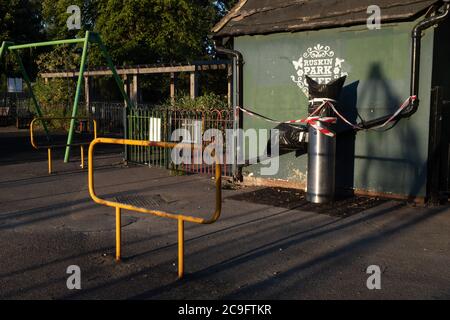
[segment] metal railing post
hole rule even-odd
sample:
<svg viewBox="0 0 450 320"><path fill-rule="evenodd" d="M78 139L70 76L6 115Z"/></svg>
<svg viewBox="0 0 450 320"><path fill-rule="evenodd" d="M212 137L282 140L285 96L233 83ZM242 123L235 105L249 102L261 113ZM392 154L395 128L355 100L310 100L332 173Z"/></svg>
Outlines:
<svg viewBox="0 0 450 320"><path fill-rule="evenodd" d="M178 219L178 279L182 279L184 275L184 221L182 218Z"/></svg>
<svg viewBox="0 0 450 320"><path fill-rule="evenodd" d="M83 169L85 168L84 161L84 148L81 144L80 148L81 160L81 168Z"/></svg>
<svg viewBox="0 0 450 320"><path fill-rule="evenodd" d="M48 148L48 172L51 176L52 172L52 153L51 148Z"/></svg>
<svg viewBox="0 0 450 320"><path fill-rule="evenodd" d="M120 207L116 207L116 253L115 260L118 262L122 261L121 260L121 211Z"/></svg>
<svg viewBox="0 0 450 320"><path fill-rule="evenodd" d="M91 197L96 203L115 208L116 212L116 260L119 261L121 256L121 209L128 210L140 213L150 214L165 218L173 219L178 221L178 276L181 280L184 274L184 222L189 222L199 224L210 224L214 223L220 218L222 207L222 167L220 162L216 156L215 180L216 198L216 207L211 218L207 219L193 216L170 213L157 210L139 207L128 204L101 199L96 195L94 181L94 152L96 144L103 144L126 145L137 147L176 148L189 148L194 149L199 148L199 145L182 143L181 144L155 141L117 139L105 138L97 138L90 145L88 155L88 183L89 193Z"/></svg>

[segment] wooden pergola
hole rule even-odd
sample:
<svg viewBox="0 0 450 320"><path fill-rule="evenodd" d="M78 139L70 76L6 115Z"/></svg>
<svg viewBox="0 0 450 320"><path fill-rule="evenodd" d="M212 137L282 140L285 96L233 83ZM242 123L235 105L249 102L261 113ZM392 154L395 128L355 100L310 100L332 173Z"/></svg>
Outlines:
<svg viewBox="0 0 450 320"><path fill-rule="evenodd" d="M170 96L173 101L175 98L176 82L177 74L182 73L190 73L190 95L192 99L198 96L199 86L198 80L200 72L219 70L227 70L228 88L228 102L231 106L232 84L232 62L228 60L216 60L212 61L200 61L182 65L163 65L141 66L135 66L123 68L116 67L118 74L123 78L125 90L134 104L138 104L140 95L139 75L164 74L170 74ZM87 107L90 103L90 77L112 76L112 72L106 68L101 70L87 70L84 72L85 100ZM77 78L79 75L79 71L63 71L61 72L55 72L41 73L40 77L44 79L47 84L50 79L61 78Z"/></svg>

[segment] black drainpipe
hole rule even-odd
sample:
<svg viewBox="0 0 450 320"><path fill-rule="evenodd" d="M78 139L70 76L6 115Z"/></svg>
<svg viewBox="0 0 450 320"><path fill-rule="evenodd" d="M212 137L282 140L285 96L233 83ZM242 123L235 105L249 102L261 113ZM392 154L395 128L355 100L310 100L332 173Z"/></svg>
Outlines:
<svg viewBox="0 0 450 320"><path fill-rule="evenodd" d="M233 128L235 133L239 129L243 129L243 116L242 111L236 107L243 107L243 63L244 65L243 55L239 51L225 48L218 45L218 44L215 40L215 48L217 53L225 55L233 58L233 87L235 92L235 96L233 99L233 104L234 124ZM237 154L233 163L233 177L235 181L243 181L242 169L242 165L238 165L236 160ZM238 153L244 150L235 149ZM237 143L236 138L235 139L235 143Z"/></svg>
<svg viewBox="0 0 450 320"><path fill-rule="evenodd" d="M417 24L412 31L412 48L411 71L411 79L410 90L411 96L416 96L417 98L399 115L398 119L407 118L417 112L419 105L419 94L420 72L421 43L423 31L438 24L448 16L450 11L450 0L443 0L446 4L442 7L443 11L436 15L425 19ZM369 129L380 125L386 122L392 115L388 115L383 117L366 122L360 123L359 126L363 129ZM437 9L435 13L439 13Z"/></svg>

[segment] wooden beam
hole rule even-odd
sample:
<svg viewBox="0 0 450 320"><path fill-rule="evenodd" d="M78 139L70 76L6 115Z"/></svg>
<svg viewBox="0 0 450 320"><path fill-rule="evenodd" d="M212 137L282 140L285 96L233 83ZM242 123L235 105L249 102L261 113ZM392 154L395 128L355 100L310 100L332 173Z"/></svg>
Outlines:
<svg viewBox="0 0 450 320"><path fill-rule="evenodd" d="M227 70L228 63L223 63L218 64L205 64L181 66L157 67L137 67L125 69L117 69L117 73L120 75L137 75L152 74L175 73L179 73L186 72L188 73L198 71L223 70ZM78 71L72 71L68 72L58 72L42 73L39 75L43 78L71 78L78 77ZM108 76L112 75L112 71L104 69L106 70L85 71L84 75L89 77L94 76Z"/></svg>

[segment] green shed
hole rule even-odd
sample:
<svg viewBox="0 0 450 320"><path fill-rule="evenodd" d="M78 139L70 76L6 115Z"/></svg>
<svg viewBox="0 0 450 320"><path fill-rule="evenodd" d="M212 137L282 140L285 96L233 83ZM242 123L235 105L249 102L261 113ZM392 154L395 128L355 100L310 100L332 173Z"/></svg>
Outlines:
<svg viewBox="0 0 450 320"><path fill-rule="evenodd" d="M448 1L422 0L391 0L387 1L347 0L242 0L212 29L218 52L235 57L235 104L269 118L283 121L308 117L308 88L304 76L311 75L318 83L327 83L346 74L347 80L339 102L344 115L351 123L368 124L371 130L352 130L343 122L338 123L336 167L336 189L339 194L354 193L405 199L413 199L421 202L448 199L449 181L449 119L448 115L450 84L450 22ZM242 168L244 179L250 183L271 185L275 184L305 188L307 176L307 154L291 151L280 156L280 169L274 177L260 176L261 163ZM243 128L274 128L275 124L241 112L239 123ZM414 95L418 97L387 126L375 129L398 110L402 104ZM369 23L378 14L381 19L379 28Z"/></svg>

